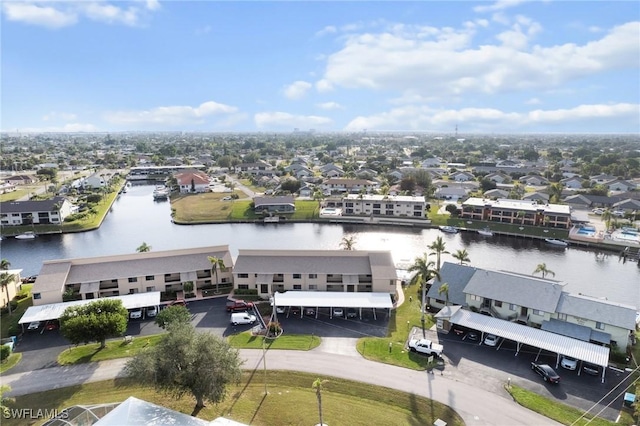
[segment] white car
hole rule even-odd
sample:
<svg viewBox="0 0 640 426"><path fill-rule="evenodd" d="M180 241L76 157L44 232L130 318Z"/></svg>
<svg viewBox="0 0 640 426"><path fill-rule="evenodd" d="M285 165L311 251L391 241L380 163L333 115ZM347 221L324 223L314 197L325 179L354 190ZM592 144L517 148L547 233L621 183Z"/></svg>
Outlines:
<svg viewBox="0 0 640 426"><path fill-rule="evenodd" d="M33 322L29 323L28 330L36 330L40 327L41 323L38 321Z"/></svg>
<svg viewBox="0 0 640 426"><path fill-rule="evenodd" d="M227 201L232 200L232 197L228 196L226 196L222 198L223 201Z"/></svg>
<svg viewBox="0 0 640 426"><path fill-rule="evenodd" d="M597 215L602 215L604 212L605 211L601 208L596 208L592 210L593 213Z"/></svg>
<svg viewBox="0 0 640 426"><path fill-rule="evenodd" d="M342 308L334 308L333 311L333 316L338 317L342 317L344 316L344 312Z"/></svg>
<svg viewBox="0 0 640 426"><path fill-rule="evenodd" d="M137 309L132 309L129 314L130 319L141 319L142 317L142 309L140 308L135 308Z"/></svg>
<svg viewBox="0 0 640 426"><path fill-rule="evenodd" d="M563 356L561 359L560 365L564 368L568 370L576 370L577 366L577 360L574 358L567 356Z"/></svg>
<svg viewBox="0 0 640 426"><path fill-rule="evenodd" d="M490 334L487 334L484 340L484 344L488 346L495 347L499 342L500 338L494 335Z"/></svg>
<svg viewBox="0 0 640 426"><path fill-rule="evenodd" d="M151 306L146 308L146 313L147 317L154 317L158 314L159 308L158 310L158 306Z"/></svg>
<svg viewBox="0 0 640 426"><path fill-rule="evenodd" d="M614 210L613 212L612 210L612 215L618 217L624 217L625 213L624 211L620 210Z"/></svg>

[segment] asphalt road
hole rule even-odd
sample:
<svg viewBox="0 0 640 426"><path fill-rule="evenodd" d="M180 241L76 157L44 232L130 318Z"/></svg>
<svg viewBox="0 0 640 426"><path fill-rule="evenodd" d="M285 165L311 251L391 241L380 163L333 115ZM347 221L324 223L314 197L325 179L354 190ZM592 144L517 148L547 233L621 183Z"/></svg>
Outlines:
<svg viewBox="0 0 640 426"><path fill-rule="evenodd" d="M340 355L333 353L326 353L317 349L309 352L267 350L267 367L271 370L283 370L300 371L319 374L323 377L335 376L396 389L433 399L448 405L457 411L468 425L558 425L547 418L525 409L513 401L504 390L497 393L492 392L436 374L415 371L365 360L355 355ZM3 383L11 386L13 396L121 377L126 359L108 361L64 367L55 367L3 376ZM241 350L241 356L245 361L244 368L262 371L262 350Z"/></svg>

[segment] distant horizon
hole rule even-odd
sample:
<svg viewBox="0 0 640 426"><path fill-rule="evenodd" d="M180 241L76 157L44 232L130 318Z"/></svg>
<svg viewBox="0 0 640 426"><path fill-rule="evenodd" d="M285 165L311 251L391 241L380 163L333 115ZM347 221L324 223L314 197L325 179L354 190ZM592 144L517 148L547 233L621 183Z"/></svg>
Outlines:
<svg viewBox="0 0 640 426"><path fill-rule="evenodd" d="M0 1L2 33L2 132L23 134L167 132L212 133L287 133L314 129L319 133L422 133L457 134L640 134L640 9L635 1L544 0L443 1L327 1L305 2L280 1L46 0Z"/></svg>

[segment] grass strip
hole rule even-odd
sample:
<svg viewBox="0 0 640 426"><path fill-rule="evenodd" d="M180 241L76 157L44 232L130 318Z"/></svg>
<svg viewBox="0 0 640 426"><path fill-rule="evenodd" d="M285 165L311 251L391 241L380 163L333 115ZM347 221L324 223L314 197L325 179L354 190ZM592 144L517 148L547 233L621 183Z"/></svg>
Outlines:
<svg viewBox="0 0 640 426"><path fill-rule="evenodd" d="M130 342L126 342L124 339L120 339L107 341L105 348L100 349L98 343L77 346L68 348L59 354L57 360L60 365L69 365L100 361L133 356L148 347L155 346L164 334L158 334L149 336L135 337Z"/></svg>
<svg viewBox="0 0 640 426"><path fill-rule="evenodd" d="M265 339L261 336L254 336L248 331L228 337L228 342L232 347L240 349L262 349L264 340L266 349L302 350L305 351L310 350L320 345L321 341L320 337L311 335L289 335L285 334L275 339Z"/></svg>

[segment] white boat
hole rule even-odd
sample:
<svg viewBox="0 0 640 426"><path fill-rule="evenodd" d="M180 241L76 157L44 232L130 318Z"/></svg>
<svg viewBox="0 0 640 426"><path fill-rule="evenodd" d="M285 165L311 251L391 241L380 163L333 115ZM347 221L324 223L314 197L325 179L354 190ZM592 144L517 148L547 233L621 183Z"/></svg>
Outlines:
<svg viewBox="0 0 640 426"><path fill-rule="evenodd" d="M170 190L166 187L160 187L160 186L155 188L153 192L153 196L154 200L159 200L168 199Z"/></svg>
<svg viewBox="0 0 640 426"><path fill-rule="evenodd" d="M489 236L487 237L493 236L493 232L488 228L482 228L484 229L480 229L476 232L479 232L477 233L483 236Z"/></svg>
<svg viewBox="0 0 640 426"><path fill-rule="evenodd" d="M545 241L548 244L560 247L566 247L569 245L566 241L558 239L548 238L546 238Z"/></svg>
<svg viewBox="0 0 640 426"><path fill-rule="evenodd" d="M439 228L442 232L449 233L458 233L458 228L451 226L439 226Z"/></svg>
<svg viewBox="0 0 640 426"><path fill-rule="evenodd" d="M17 239L24 240L26 240L35 239L37 235L32 231L28 231L26 232L25 232L14 237Z"/></svg>

